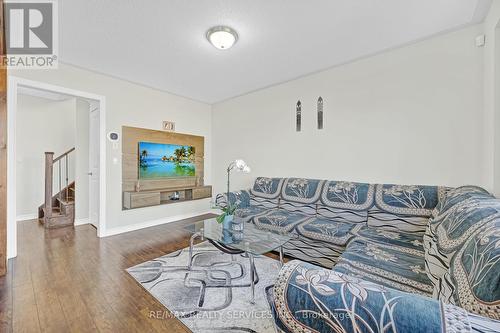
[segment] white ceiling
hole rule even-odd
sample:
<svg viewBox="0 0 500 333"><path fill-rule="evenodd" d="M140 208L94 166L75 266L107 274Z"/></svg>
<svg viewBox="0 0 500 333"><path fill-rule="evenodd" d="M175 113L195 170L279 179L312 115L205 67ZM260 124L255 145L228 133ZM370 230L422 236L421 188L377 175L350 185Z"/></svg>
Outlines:
<svg viewBox="0 0 500 333"><path fill-rule="evenodd" d="M60 41L61 61L208 103L213 103L314 72L469 24L482 21L492 0L220 0L60 0ZM224 51L215 49L205 38L206 30L215 25L229 25L239 32L239 41L232 49Z"/></svg>

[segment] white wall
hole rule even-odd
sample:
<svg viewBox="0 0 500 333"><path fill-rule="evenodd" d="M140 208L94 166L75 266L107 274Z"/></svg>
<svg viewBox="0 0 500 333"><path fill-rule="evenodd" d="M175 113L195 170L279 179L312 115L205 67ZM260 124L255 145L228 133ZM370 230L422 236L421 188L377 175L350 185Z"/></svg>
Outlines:
<svg viewBox="0 0 500 333"><path fill-rule="evenodd" d="M77 99L75 107L76 120L75 133L75 184L75 224L88 223L89 211L89 178L88 174L89 170L89 116L90 106L88 102L84 100Z"/></svg>
<svg viewBox="0 0 500 333"><path fill-rule="evenodd" d="M358 61L210 106L206 104L71 66L61 64L59 70L12 71L8 74L106 96L106 131L121 131L122 125L160 129L162 119L175 121L178 132L205 136L205 182L215 186L214 192L223 191L226 164L238 157L244 158L254 169L250 175L233 175L233 188L248 187L255 176L297 176L377 182L414 183L457 185L471 182L492 189L492 166L487 164L492 151L486 149L488 123L483 115L483 53L485 49L475 47L474 38L483 31L483 25L478 25ZM126 211L121 210L121 146L115 150L108 141L106 160L107 235L202 213L210 208L209 199ZM315 103L320 94L325 100L325 130L315 130ZM303 133L294 132L294 110L297 99L303 102Z"/></svg>
<svg viewBox="0 0 500 333"><path fill-rule="evenodd" d="M30 219L37 216L38 207L44 202L44 188L45 152L50 151L55 153L55 157L75 146L75 100L71 99L64 101L53 101L41 98L23 95L18 95L18 108L16 132L16 165L17 171L16 175L17 189L16 195L17 209L16 215L19 219Z"/></svg>
<svg viewBox="0 0 500 333"><path fill-rule="evenodd" d="M488 14L484 22L484 32L486 36L486 44L484 50L484 97L485 123L486 127L485 133L487 141L484 148L488 151L490 171L494 185L494 191L495 195L500 196L500 28L499 24L500 20L500 1L494 1Z"/></svg>
<svg viewBox="0 0 500 333"><path fill-rule="evenodd" d="M9 75L16 76L100 95L106 96L106 133L113 131L121 132L121 126L133 126L154 129L161 129L162 120L171 120L175 122L177 132L205 136L205 184L211 184L211 109L209 105L171 94L67 65L60 64L58 70L27 70L9 71ZM121 145L114 149L112 145L108 140L106 148L107 153L106 158L107 167L106 174L107 207L106 216L107 234L122 232L145 226L174 220L203 213L210 209L210 199L122 211L121 174Z"/></svg>
<svg viewBox="0 0 500 333"><path fill-rule="evenodd" d="M482 25L477 25L347 64L213 105L213 181L218 192L223 190L226 165L233 159L242 158L253 168L250 175L233 174L233 189L249 187L256 176L291 176L372 182L458 185L470 183L491 187L489 175L484 173L486 160L483 134L485 125L483 121L483 48L474 47L474 38L482 32ZM321 95L325 102L325 130L316 130L316 99ZM295 133L295 102L302 100L303 132Z"/></svg>

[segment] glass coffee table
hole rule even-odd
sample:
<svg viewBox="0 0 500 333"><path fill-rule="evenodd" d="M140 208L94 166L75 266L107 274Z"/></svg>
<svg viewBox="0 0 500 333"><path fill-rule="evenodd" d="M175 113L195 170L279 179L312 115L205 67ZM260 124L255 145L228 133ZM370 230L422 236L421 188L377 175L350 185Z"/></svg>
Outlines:
<svg viewBox="0 0 500 333"><path fill-rule="evenodd" d="M254 303L255 291L255 285L257 276L254 261L254 256L262 255L272 251L279 250L280 264L283 264L283 245L293 238L293 236L281 234L275 232L259 229L251 223L245 223L242 231L229 229L225 229L213 218L202 221L200 221L185 227L186 230L192 233L189 250L189 260L188 269L191 270L192 266L194 240L198 238L202 240L207 240L224 253L234 255L242 254L249 258L250 271L251 303Z"/></svg>

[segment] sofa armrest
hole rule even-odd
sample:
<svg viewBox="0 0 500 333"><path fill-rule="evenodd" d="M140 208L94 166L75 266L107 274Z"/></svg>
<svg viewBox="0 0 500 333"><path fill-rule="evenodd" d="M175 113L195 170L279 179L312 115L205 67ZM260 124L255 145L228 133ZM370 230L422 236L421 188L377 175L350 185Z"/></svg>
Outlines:
<svg viewBox="0 0 500 333"><path fill-rule="evenodd" d="M248 190L240 190L242 191L238 191L230 192L229 195L230 203L233 205L237 205L238 208L245 208L250 206L250 191ZM221 193L216 196L215 204L220 207L226 207L227 205L227 193Z"/></svg>
<svg viewBox="0 0 500 333"><path fill-rule="evenodd" d="M475 329L481 329L481 332L497 332L500 328L500 322L487 318L471 314L456 306L444 304L437 300L396 290L357 278L295 260L283 265L273 289L272 304L274 318L278 327L285 332L441 332L471 332Z"/></svg>

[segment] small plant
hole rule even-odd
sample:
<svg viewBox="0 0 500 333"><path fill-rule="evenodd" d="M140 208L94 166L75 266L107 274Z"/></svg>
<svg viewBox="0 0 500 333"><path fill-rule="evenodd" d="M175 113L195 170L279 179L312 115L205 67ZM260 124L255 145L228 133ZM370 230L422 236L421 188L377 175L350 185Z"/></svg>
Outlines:
<svg viewBox="0 0 500 333"><path fill-rule="evenodd" d="M226 206L217 206L221 211L222 209L222 214L219 215L216 219L216 220L218 223L222 223L224 220L226 216L230 216L233 215L238 206L234 204L229 204Z"/></svg>

